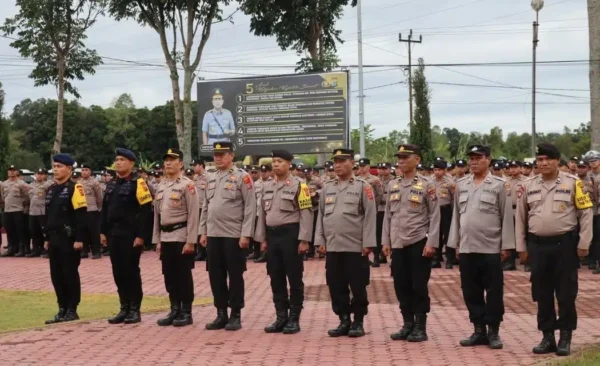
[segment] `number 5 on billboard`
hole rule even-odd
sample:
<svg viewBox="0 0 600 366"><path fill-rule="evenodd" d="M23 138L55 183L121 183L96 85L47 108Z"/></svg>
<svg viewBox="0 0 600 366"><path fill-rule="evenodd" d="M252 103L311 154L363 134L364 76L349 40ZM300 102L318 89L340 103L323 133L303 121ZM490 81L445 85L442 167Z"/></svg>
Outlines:
<svg viewBox="0 0 600 366"><path fill-rule="evenodd" d="M247 83L246 86L246 93L248 94L252 94L254 90L253 85L253 83Z"/></svg>

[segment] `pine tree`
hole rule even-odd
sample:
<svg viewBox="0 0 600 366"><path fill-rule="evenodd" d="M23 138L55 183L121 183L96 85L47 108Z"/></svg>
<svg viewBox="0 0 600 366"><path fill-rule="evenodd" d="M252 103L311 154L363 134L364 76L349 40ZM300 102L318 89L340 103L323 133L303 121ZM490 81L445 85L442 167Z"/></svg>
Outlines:
<svg viewBox="0 0 600 366"><path fill-rule="evenodd" d="M0 181L5 179L6 175L6 169L8 165L9 153L9 136L8 125L7 121L3 117L3 107L5 94L2 88L2 84L0 82Z"/></svg>
<svg viewBox="0 0 600 366"><path fill-rule="evenodd" d="M414 103L415 107L414 114L414 120L410 130L410 142L420 147L423 161L429 163L433 161L435 153L432 149L432 144L431 125L429 104L431 99L431 92L426 79L424 62L423 58L419 58L418 62L419 66L415 72L412 83Z"/></svg>

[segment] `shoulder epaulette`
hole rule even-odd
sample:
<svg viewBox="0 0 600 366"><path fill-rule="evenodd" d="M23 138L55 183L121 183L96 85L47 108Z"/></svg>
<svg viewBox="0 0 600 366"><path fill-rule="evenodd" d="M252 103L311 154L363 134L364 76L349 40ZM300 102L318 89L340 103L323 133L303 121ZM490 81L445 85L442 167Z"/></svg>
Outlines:
<svg viewBox="0 0 600 366"><path fill-rule="evenodd" d="M494 176L492 174L492 179L498 180L499 181L504 182L508 181L506 179L502 177Z"/></svg>

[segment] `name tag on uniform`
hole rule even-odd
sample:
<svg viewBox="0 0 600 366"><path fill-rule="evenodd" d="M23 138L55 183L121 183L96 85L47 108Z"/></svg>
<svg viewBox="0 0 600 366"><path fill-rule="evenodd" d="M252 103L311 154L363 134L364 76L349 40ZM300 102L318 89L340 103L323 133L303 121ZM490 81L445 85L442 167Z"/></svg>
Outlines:
<svg viewBox="0 0 600 366"><path fill-rule="evenodd" d="M419 200L419 197L420 196L414 195L410 197L410 201L414 202L418 202L417 203L421 200Z"/></svg>
<svg viewBox="0 0 600 366"><path fill-rule="evenodd" d="M390 201L398 201L400 199L400 195L398 194L392 194L390 197Z"/></svg>
<svg viewBox="0 0 600 366"><path fill-rule="evenodd" d="M216 186L216 182L210 182L208 185L208 189L214 189Z"/></svg>
<svg viewBox="0 0 600 366"><path fill-rule="evenodd" d="M178 200L179 198L179 196L175 193L171 193L170 198L170 199L174 200Z"/></svg>
<svg viewBox="0 0 600 366"><path fill-rule="evenodd" d="M161 200L163 197L163 192L159 192L157 195L156 199L159 200Z"/></svg>
<svg viewBox="0 0 600 366"><path fill-rule="evenodd" d="M335 201L335 197L326 197L325 203L328 204L334 203Z"/></svg>
<svg viewBox="0 0 600 366"><path fill-rule="evenodd" d="M235 186L231 183L226 183L225 185L225 189L230 190L232 190L234 187Z"/></svg>
<svg viewBox="0 0 600 366"><path fill-rule="evenodd" d="M398 184L394 184L393 187L393 189L398 189L399 187L399 185Z"/></svg>
<svg viewBox="0 0 600 366"><path fill-rule="evenodd" d="M237 180L237 176L233 175L231 176L230 177L231 182L232 181L236 181Z"/></svg>

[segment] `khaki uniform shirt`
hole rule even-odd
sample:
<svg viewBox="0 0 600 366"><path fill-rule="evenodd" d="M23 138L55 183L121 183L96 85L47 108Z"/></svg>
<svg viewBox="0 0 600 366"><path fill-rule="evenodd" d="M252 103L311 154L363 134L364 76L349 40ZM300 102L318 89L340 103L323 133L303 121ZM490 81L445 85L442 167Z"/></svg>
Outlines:
<svg viewBox="0 0 600 366"><path fill-rule="evenodd" d="M236 238L253 236L257 209L255 193L252 180L248 173L236 167L226 170L220 170L206 174L206 187L200 223L200 234L212 237L221 237Z"/></svg>
<svg viewBox="0 0 600 366"><path fill-rule="evenodd" d="M29 205L29 185L21 180L18 179L14 181L6 180L0 186L1 190L0 195L0 206L4 206L4 212L8 213L13 212L24 212L25 208Z"/></svg>
<svg viewBox="0 0 600 366"><path fill-rule="evenodd" d="M427 237L427 246L435 248L439 247L439 234L441 219L435 186L433 182L421 175L417 175L411 180L400 178L394 179L388 185L388 194L382 232L382 245L389 245L393 248L403 248L416 243Z"/></svg>
<svg viewBox="0 0 600 366"><path fill-rule="evenodd" d="M361 175L361 178L367 181L371 186L374 192L376 205L381 205L384 200L384 189L381 181L378 177L371 174L367 175L369 176L363 177Z"/></svg>
<svg viewBox="0 0 600 366"><path fill-rule="evenodd" d="M595 200L593 201L594 207L594 215L596 215L600 214L600 173L598 174L594 173L590 171L588 175L589 175L590 180L594 181L593 182L593 192L592 198Z"/></svg>
<svg viewBox="0 0 600 366"><path fill-rule="evenodd" d="M197 195L199 202L199 209L201 210L203 205L205 193L206 185L206 174L202 174L204 175L195 175L193 180L196 188Z"/></svg>
<svg viewBox="0 0 600 366"><path fill-rule="evenodd" d="M445 176L440 180L434 177L433 182L435 186L438 200L438 205L441 206L450 205L453 203L455 188L455 183L452 182L452 178L448 176Z"/></svg>
<svg viewBox="0 0 600 366"><path fill-rule="evenodd" d="M87 212L101 211L102 207L103 199L103 194L102 189L99 182L94 178L91 177L87 178L80 178L79 183L84 187L85 194L87 201Z"/></svg>
<svg viewBox="0 0 600 366"><path fill-rule="evenodd" d="M537 236L548 237L561 235L576 229L579 221L579 241L578 248L587 250L591 244L593 225L593 205L588 195L583 192L584 185L577 177L565 172L559 172L556 180L548 182L544 181L541 175L530 178L523 182L521 190L518 195L516 222L516 231L517 251L522 252L527 251L525 236L527 230Z"/></svg>
<svg viewBox="0 0 600 366"><path fill-rule="evenodd" d="M506 183L506 186L508 190L507 193L510 196L511 200L511 205L515 208L517 203L518 197L518 193L520 189L521 184L527 179L521 175L520 174L519 178L509 178Z"/></svg>
<svg viewBox="0 0 600 366"><path fill-rule="evenodd" d="M299 178L289 174L285 180L280 181L272 179L263 183L261 194L262 199L259 205L259 212L256 230L254 237L255 241L262 242L266 240L266 227L277 227L288 224L299 223L300 229L298 240L308 242L312 240L313 221L313 213L308 206L301 210L299 199L301 188L304 183Z"/></svg>
<svg viewBox="0 0 600 366"><path fill-rule="evenodd" d="M380 212L385 212L385 206L387 201L388 195L388 188L389 182L393 180L394 178L391 174L387 177L383 177L381 178L382 188L382 199L378 204L377 208L379 213Z"/></svg>
<svg viewBox="0 0 600 366"><path fill-rule="evenodd" d="M102 192L103 196L104 194L105 190L106 192L106 188L107 184L104 182L99 182ZM147 185L150 186L150 184Z"/></svg>
<svg viewBox="0 0 600 366"><path fill-rule="evenodd" d="M39 181L35 181L30 184L29 194L30 200L30 210L29 212L30 216L41 216L45 215L46 195L48 188L54 184L50 181L37 182Z"/></svg>
<svg viewBox="0 0 600 366"><path fill-rule="evenodd" d="M197 239L200 215L199 202L197 197L198 193L194 182L185 176L181 176L173 180L163 179L156 192L154 211L153 243L172 242L197 243ZM187 222L187 226L171 232L165 232L160 229L160 226L172 225Z"/></svg>
<svg viewBox="0 0 600 366"><path fill-rule="evenodd" d="M362 248L371 248L376 246L376 210L375 197L372 187L366 180L356 177L351 177L349 181L341 181L337 178L326 183L322 191L320 198L315 239L315 246L324 246L328 252L362 252Z"/></svg>
<svg viewBox="0 0 600 366"><path fill-rule="evenodd" d="M460 253L471 253L496 254L503 250L515 249L515 236L512 203L509 196L510 192L504 179L489 174L479 186L475 186L473 176L465 177L457 182L457 197L454 202L452 220L447 247L458 248Z"/></svg>

